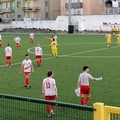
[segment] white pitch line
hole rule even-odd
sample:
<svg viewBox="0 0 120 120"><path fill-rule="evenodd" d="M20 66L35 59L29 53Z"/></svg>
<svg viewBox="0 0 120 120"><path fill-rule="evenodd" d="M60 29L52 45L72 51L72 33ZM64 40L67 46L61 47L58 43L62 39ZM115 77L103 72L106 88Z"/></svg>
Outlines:
<svg viewBox="0 0 120 120"><path fill-rule="evenodd" d="M13 66L18 65L23 63L21 62L16 63L10 64ZM41 59L43 60L48 60L53 58L54 57L50 57L46 58ZM1 65L0 68L5 67L7 67L7 65ZM32 62L35 62L37 60L32 60Z"/></svg>
<svg viewBox="0 0 120 120"><path fill-rule="evenodd" d="M91 50L80 52L73 53L64 55L60 55L60 57L65 57L68 56L66 57L79 54L83 54L88 53L100 51L113 49L116 48L120 47L119 46L115 46L115 47L108 48L104 48Z"/></svg>
<svg viewBox="0 0 120 120"><path fill-rule="evenodd" d="M107 59L111 58L112 59L120 58L120 56L68 56L66 57L73 58L94 58Z"/></svg>

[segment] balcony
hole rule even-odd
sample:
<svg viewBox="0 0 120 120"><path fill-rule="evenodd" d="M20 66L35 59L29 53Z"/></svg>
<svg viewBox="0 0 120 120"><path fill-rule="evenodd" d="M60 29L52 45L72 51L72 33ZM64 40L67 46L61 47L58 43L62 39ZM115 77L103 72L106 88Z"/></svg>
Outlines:
<svg viewBox="0 0 120 120"><path fill-rule="evenodd" d="M83 8L83 3L81 2L73 2L75 3L70 3L70 5L71 8L76 9ZM65 8L68 9L68 5L69 5L68 3L65 3Z"/></svg>
<svg viewBox="0 0 120 120"><path fill-rule="evenodd" d="M105 15L109 15L120 14L120 7L116 8L110 7L106 8L105 7L104 13Z"/></svg>
<svg viewBox="0 0 120 120"><path fill-rule="evenodd" d="M0 4L2 2L14 2L14 0L0 0Z"/></svg>
<svg viewBox="0 0 120 120"><path fill-rule="evenodd" d="M3 8L5 9L0 9L0 12L1 14L6 13L10 13L14 12L14 10L10 8Z"/></svg>
<svg viewBox="0 0 120 120"><path fill-rule="evenodd" d="M38 7L23 7L23 9L26 13L27 11L30 12L37 12L41 9Z"/></svg>

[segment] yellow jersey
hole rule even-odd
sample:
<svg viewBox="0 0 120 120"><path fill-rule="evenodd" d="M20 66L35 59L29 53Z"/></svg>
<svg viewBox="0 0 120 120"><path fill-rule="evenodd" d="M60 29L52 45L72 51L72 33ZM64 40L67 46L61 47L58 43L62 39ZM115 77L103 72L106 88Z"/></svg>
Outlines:
<svg viewBox="0 0 120 120"><path fill-rule="evenodd" d="M115 35L117 36L117 40L120 40L120 34Z"/></svg>
<svg viewBox="0 0 120 120"><path fill-rule="evenodd" d="M51 42L51 48L57 48L58 45L57 45L56 41L52 41L54 42Z"/></svg>
<svg viewBox="0 0 120 120"><path fill-rule="evenodd" d="M111 36L112 38L111 34L108 34L104 37L108 40L111 40Z"/></svg>

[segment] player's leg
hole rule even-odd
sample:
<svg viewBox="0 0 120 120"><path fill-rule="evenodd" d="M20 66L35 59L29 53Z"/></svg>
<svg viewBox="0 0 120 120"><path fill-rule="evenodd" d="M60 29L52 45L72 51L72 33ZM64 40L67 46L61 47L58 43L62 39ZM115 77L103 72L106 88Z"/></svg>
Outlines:
<svg viewBox="0 0 120 120"><path fill-rule="evenodd" d="M51 113L53 116L55 107L53 104L51 107ZM55 95L51 97L51 100L54 101L56 100L56 95Z"/></svg>
<svg viewBox="0 0 120 120"><path fill-rule="evenodd" d="M52 56L55 57L54 47L53 49L52 47Z"/></svg>
<svg viewBox="0 0 120 120"><path fill-rule="evenodd" d="M85 105L87 105L90 99L90 94L87 94L86 100L85 101Z"/></svg>
<svg viewBox="0 0 120 120"><path fill-rule="evenodd" d="M51 117L50 109L50 105L48 104L46 106L46 110L49 118L50 117ZM45 100L50 100L50 96L45 96Z"/></svg>
<svg viewBox="0 0 120 120"><path fill-rule="evenodd" d="M0 40L0 47L2 47L2 40Z"/></svg>
<svg viewBox="0 0 120 120"><path fill-rule="evenodd" d="M8 56L6 56L6 64L7 66L9 62L8 61Z"/></svg>
<svg viewBox="0 0 120 120"><path fill-rule="evenodd" d="M56 47L55 52L55 56L57 57L58 56L58 52Z"/></svg>
<svg viewBox="0 0 120 120"><path fill-rule="evenodd" d="M36 56L36 65L38 65L39 61L38 56Z"/></svg>
<svg viewBox="0 0 120 120"><path fill-rule="evenodd" d="M25 83L25 87L30 88L30 83L29 82L30 74L32 73L28 72L25 72L25 76L26 78Z"/></svg>
<svg viewBox="0 0 120 120"><path fill-rule="evenodd" d="M86 88L86 94L87 96L85 101L85 105L87 105L90 99L90 87L88 85Z"/></svg>
<svg viewBox="0 0 120 120"><path fill-rule="evenodd" d="M9 66L10 68L11 66L11 62L12 58L10 57L8 62Z"/></svg>
<svg viewBox="0 0 120 120"><path fill-rule="evenodd" d="M80 86L80 93L81 93L80 97L80 101L81 105L84 105L85 103L84 98L85 94L84 96L85 92L85 89L84 91L85 87L84 86Z"/></svg>
<svg viewBox="0 0 120 120"><path fill-rule="evenodd" d="M42 56L39 56L39 65L43 64L42 63Z"/></svg>

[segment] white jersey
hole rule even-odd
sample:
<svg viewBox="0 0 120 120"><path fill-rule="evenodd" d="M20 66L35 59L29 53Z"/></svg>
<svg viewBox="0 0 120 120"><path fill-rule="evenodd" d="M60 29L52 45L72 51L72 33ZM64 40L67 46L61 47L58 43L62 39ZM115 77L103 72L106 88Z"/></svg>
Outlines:
<svg viewBox="0 0 120 120"><path fill-rule="evenodd" d="M30 59L26 60L27 59L23 60L22 64L24 67L24 72L31 72L32 62Z"/></svg>
<svg viewBox="0 0 120 120"><path fill-rule="evenodd" d="M35 47L35 55L38 56L42 56L43 55L42 50L42 48L40 47Z"/></svg>
<svg viewBox="0 0 120 120"><path fill-rule="evenodd" d="M30 33L30 38L34 38L34 33Z"/></svg>
<svg viewBox="0 0 120 120"><path fill-rule="evenodd" d="M44 92L45 96L52 96L56 95L56 88L57 90L56 85L55 79L48 77L44 79L43 82Z"/></svg>
<svg viewBox="0 0 120 120"><path fill-rule="evenodd" d="M2 40L2 35L0 33L0 40Z"/></svg>
<svg viewBox="0 0 120 120"><path fill-rule="evenodd" d="M57 43L57 36L52 37L54 38Z"/></svg>
<svg viewBox="0 0 120 120"><path fill-rule="evenodd" d="M17 43L20 43L21 40L20 37L15 37L14 41Z"/></svg>
<svg viewBox="0 0 120 120"><path fill-rule="evenodd" d="M84 86L89 86L89 82L90 78L92 80L102 80L102 77L98 78L96 78L92 77L89 73L85 72L84 72L80 74L78 80L79 83Z"/></svg>
<svg viewBox="0 0 120 120"><path fill-rule="evenodd" d="M5 48L5 56L12 56L12 48L8 46L8 47Z"/></svg>

